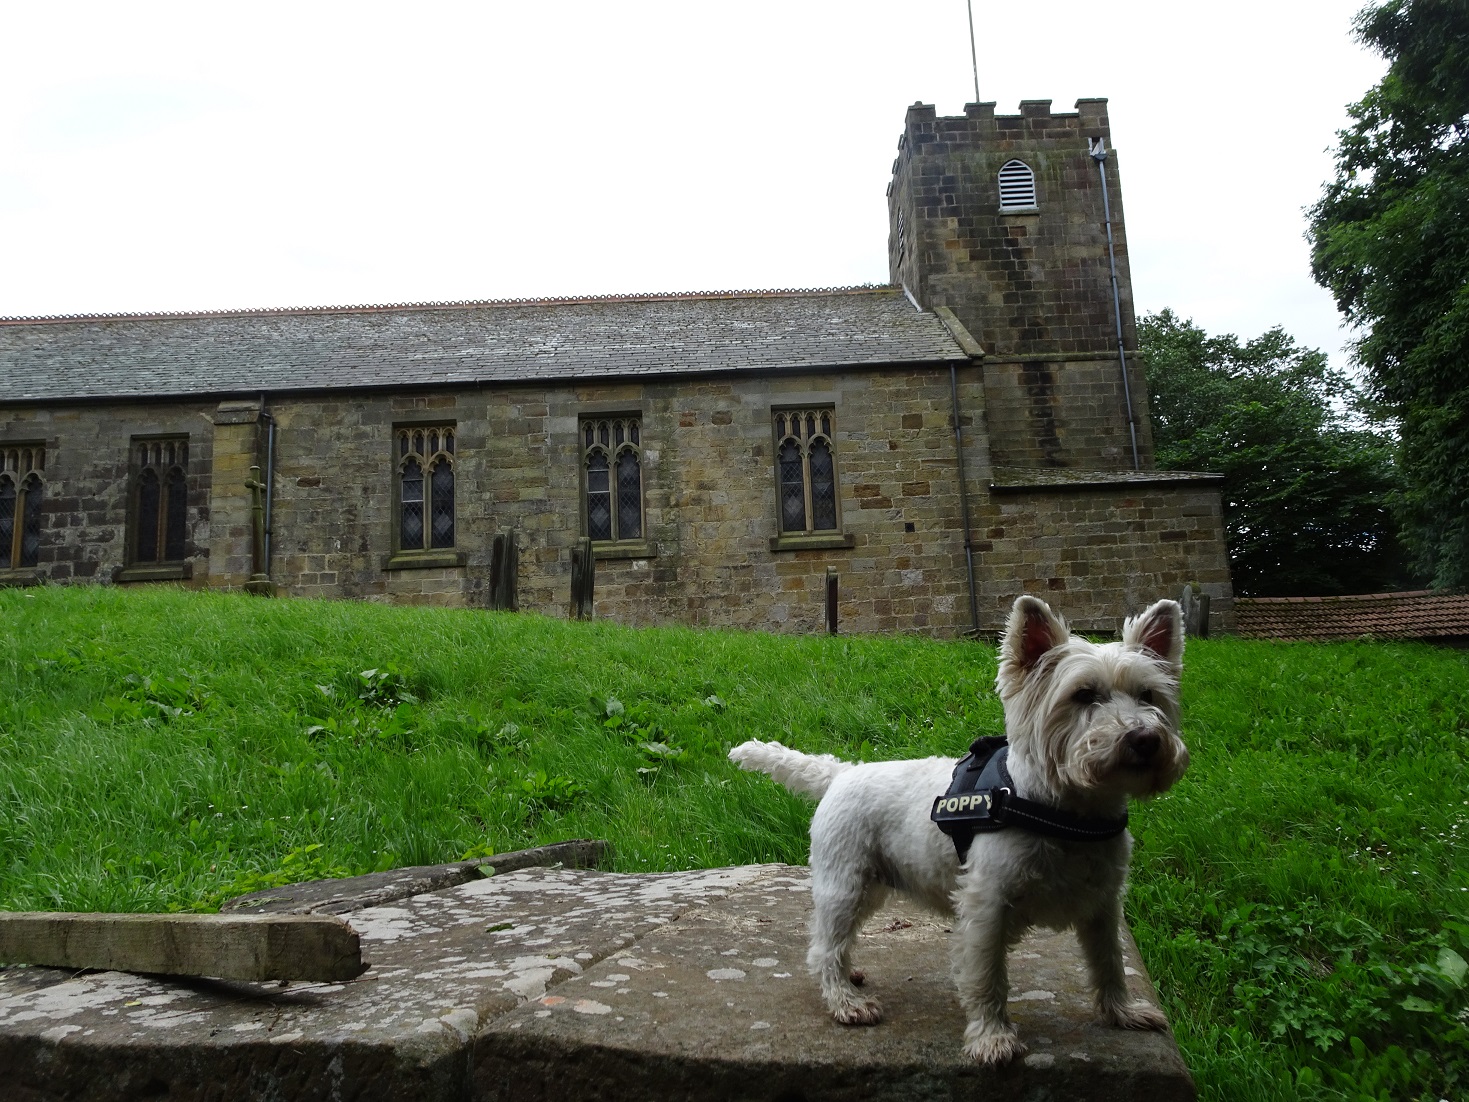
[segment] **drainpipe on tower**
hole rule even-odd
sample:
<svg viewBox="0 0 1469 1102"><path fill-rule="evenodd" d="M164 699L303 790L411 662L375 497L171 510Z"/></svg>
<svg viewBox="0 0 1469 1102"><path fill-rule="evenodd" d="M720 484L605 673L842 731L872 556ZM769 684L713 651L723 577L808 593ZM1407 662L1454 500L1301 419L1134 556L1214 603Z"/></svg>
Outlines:
<svg viewBox="0 0 1469 1102"><path fill-rule="evenodd" d="M1109 192L1106 171L1107 151L1104 138L1088 139L1088 152L1097 163L1101 182L1109 259L1111 286L1119 356L1134 470L1140 470L1140 462L1137 439L1136 419L1131 395L1124 343L1124 331L1120 306L1120 295L1115 254L1115 246L1110 213Z"/></svg>

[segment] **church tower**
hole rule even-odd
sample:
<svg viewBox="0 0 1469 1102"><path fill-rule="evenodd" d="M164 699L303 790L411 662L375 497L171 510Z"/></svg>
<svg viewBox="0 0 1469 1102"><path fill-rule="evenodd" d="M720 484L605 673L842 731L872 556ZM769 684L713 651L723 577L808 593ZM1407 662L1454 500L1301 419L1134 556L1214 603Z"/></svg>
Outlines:
<svg viewBox="0 0 1469 1102"><path fill-rule="evenodd" d="M1144 377L1138 361L1121 192L1104 99L1081 99L1072 113L1052 113L1050 100L1021 102L1019 115L996 115L994 103L968 104L962 117L937 117L933 107L919 103L909 108L889 191L891 280L905 287L923 308L949 307L984 349L984 390L991 462L997 467L1150 470L1153 466ZM1104 150L1118 295L1114 298L1102 183L1093 150ZM1118 331L1118 313L1128 374L1125 386Z"/></svg>

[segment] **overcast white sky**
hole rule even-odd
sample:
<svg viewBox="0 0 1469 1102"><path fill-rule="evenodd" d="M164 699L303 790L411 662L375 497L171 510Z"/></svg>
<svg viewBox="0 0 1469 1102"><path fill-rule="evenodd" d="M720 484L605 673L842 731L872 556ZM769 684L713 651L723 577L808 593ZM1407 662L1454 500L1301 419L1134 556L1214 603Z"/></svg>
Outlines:
<svg viewBox="0 0 1469 1102"><path fill-rule="evenodd" d="M886 187L906 106L920 99L954 115L974 96L964 0L745 0L737 5L670 2L291 3L6 3L0 51L0 315L175 310L886 283ZM1344 337L1330 298L1310 281L1303 213L1330 174L1335 131L1384 67L1347 33L1361 0L1233 0L1229 3L974 0L981 96L1013 114L1021 99L1051 99L1060 111L1082 96L1109 96L1140 312L1170 307L1213 331L1253 336L1275 324L1336 356Z"/></svg>

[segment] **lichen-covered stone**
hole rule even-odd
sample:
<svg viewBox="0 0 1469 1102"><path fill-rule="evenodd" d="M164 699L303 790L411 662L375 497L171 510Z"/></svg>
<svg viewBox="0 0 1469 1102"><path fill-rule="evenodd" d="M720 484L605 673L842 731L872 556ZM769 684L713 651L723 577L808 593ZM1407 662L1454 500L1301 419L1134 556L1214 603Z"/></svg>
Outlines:
<svg viewBox="0 0 1469 1102"><path fill-rule="evenodd" d="M859 962L888 1009L882 1026L854 1029L832 1023L802 965L810 903L806 869L769 865L632 876L568 869L528 869L349 913L371 970L353 983L276 985L162 979L111 972L74 975L47 969L0 968L0 1066L9 1096L29 1102L76 1097L105 1100L155 1095L178 1099L372 1099L733 1098L956 1098L1000 1089L1013 1098L1190 1099L1193 1087L1166 1035L1129 1033L1092 1026L1079 953L1070 934L1028 939L1011 952L1012 1011L1032 1047L1026 1060L1001 1071L980 1071L959 1054L963 1020L947 971L947 933L935 919L902 911L880 914L863 933ZM1126 949L1137 995L1152 995L1131 943Z"/></svg>

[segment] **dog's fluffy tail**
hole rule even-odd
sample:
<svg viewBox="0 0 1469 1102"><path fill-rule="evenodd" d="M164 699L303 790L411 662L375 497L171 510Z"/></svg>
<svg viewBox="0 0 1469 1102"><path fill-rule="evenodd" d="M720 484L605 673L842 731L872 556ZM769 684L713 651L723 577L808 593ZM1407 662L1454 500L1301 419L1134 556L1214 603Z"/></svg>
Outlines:
<svg viewBox="0 0 1469 1102"><path fill-rule="evenodd" d="M853 767L852 763L844 762L830 755L813 755L790 749L777 742L750 740L732 749L728 757L745 770L764 772L791 791L821 799L837 776Z"/></svg>

